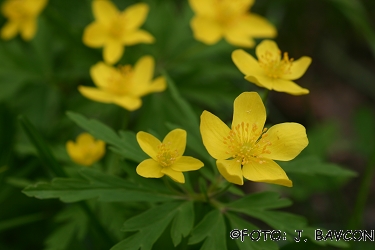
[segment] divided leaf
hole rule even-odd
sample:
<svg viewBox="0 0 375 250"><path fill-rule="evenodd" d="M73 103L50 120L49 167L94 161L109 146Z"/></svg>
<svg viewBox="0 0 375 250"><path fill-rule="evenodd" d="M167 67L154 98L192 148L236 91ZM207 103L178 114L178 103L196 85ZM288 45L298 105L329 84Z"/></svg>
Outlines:
<svg viewBox="0 0 375 250"><path fill-rule="evenodd" d="M171 236L174 246L175 246L179 245L182 239L182 237L186 237L191 231L194 225L194 209L193 202L187 202L178 208L177 213L172 223L171 230Z"/></svg>
<svg viewBox="0 0 375 250"><path fill-rule="evenodd" d="M120 250L124 249L131 250L150 250L154 244L164 231L173 218L177 214L181 211L185 209L184 207L191 205L192 207L192 202L169 202L152 208L138 215L131 218L125 222L122 231L138 231L137 233L129 237L115 245L111 250Z"/></svg>
<svg viewBox="0 0 375 250"><path fill-rule="evenodd" d="M170 193L165 192L165 193L156 192L151 189L142 188L121 178L105 174L95 170L87 169L83 169L78 172L84 178L54 178L51 183L39 183L26 187L22 192L29 196L41 199L58 198L64 202L75 202L95 198L103 202L122 202L137 201L158 202L172 200L180 198Z"/></svg>
<svg viewBox="0 0 375 250"><path fill-rule="evenodd" d="M226 240L227 236L226 231L226 227L223 215L221 213L219 210L213 210L206 215L193 230L190 238L188 244L195 244L200 242L204 240L201 250L207 250L218 249L225 250L227 249Z"/></svg>

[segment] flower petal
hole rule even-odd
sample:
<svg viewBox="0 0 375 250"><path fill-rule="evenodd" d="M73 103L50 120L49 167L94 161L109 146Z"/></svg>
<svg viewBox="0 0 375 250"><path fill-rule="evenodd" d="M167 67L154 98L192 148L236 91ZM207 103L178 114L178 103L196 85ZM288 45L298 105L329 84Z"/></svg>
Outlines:
<svg viewBox="0 0 375 250"><path fill-rule="evenodd" d="M112 94L108 93L96 88L83 86L79 86L78 89L81 94L87 98L99 102L108 103L112 103L114 99L114 97Z"/></svg>
<svg viewBox="0 0 375 250"><path fill-rule="evenodd" d="M9 21L2 27L1 32L1 38L5 40L7 40L11 39L17 35L19 29L19 25L18 22L10 21Z"/></svg>
<svg viewBox="0 0 375 250"><path fill-rule="evenodd" d="M46 0L35 0L31 1L23 1L24 8L27 9L28 13L28 14L36 16L37 15L43 10L46 5L48 1Z"/></svg>
<svg viewBox="0 0 375 250"><path fill-rule="evenodd" d="M242 123L249 124L249 129L251 129L253 135L260 135L263 129L266 119L266 111L263 103L258 93L254 92L244 92L237 97L234 102L234 112L233 116L232 129L239 125Z"/></svg>
<svg viewBox="0 0 375 250"><path fill-rule="evenodd" d="M127 96L123 95L125 96L116 96L112 102L130 111L132 111L136 110L140 108L142 104L142 100L138 97L131 96Z"/></svg>
<svg viewBox="0 0 375 250"><path fill-rule="evenodd" d="M308 145L308 141L306 133L305 127L300 124L296 123L282 123L273 126L265 133L259 141L257 147L259 144L259 150L253 154L259 155L263 158L278 160L283 161L288 161L294 158ZM261 152L265 146L268 153L263 153ZM267 146L268 143L271 143L271 145Z"/></svg>
<svg viewBox="0 0 375 250"><path fill-rule="evenodd" d="M248 53L241 49L238 49L232 52L232 59L235 64L240 71L245 75L251 75L260 74L264 71L263 70L259 65L258 61Z"/></svg>
<svg viewBox="0 0 375 250"><path fill-rule="evenodd" d="M66 144L66 149L69 156L73 161L79 164L84 165L89 165L87 162L82 159L83 154L81 148L72 141L68 141Z"/></svg>
<svg viewBox="0 0 375 250"><path fill-rule="evenodd" d="M78 145L83 146L85 147L94 143L95 139L91 134L87 133L81 133L77 138L76 140Z"/></svg>
<svg viewBox="0 0 375 250"><path fill-rule="evenodd" d="M149 10L149 6L147 4L143 3L139 3L131 6L130 6L123 11L122 15L124 18L125 23L125 27L129 30L136 29L142 25L145 21Z"/></svg>
<svg viewBox="0 0 375 250"><path fill-rule="evenodd" d="M109 64L113 64L119 61L122 56L124 51L124 47L123 46L119 41L111 40L104 45L103 55L104 59L105 62Z"/></svg>
<svg viewBox="0 0 375 250"><path fill-rule="evenodd" d="M312 59L310 57L304 56L297 60L292 63L291 72L290 74L286 74L281 78L288 80L294 80L300 78L304 74L311 63Z"/></svg>
<svg viewBox="0 0 375 250"><path fill-rule="evenodd" d="M249 36L245 33L243 29L237 28L232 28L232 27L224 31L224 36L228 43L232 44L233 45L241 47L250 48L254 47L255 43L255 41Z"/></svg>
<svg viewBox="0 0 375 250"><path fill-rule="evenodd" d="M148 178L159 178L165 175L164 174L162 171L163 168L154 160L152 159L146 159L139 164L136 169L137 174L143 177Z"/></svg>
<svg viewBox="0 0 375 250"><path fill-rule="evenodd" d="M35 35L37 26L35 18L29 18L28 20L23 22L20 28L20 33L22 38L26 41L28 41L32 39Z"/></svg>
<svg viewBox="0 0 375 250"><path fill-rule="evenodd" d="M266 19L256 14L247 14L247 15L243 17L239 23L239 28L242 28L247 35L256 38L260 38L264 37L271 38L276 37L277 33L277 31L273 25Z"/></svg>
<svg viewBox="0 0 375 250"><path fill-rule="evenodd" d="M203 142L204 145L211 156L216 159L221 160L227 159L231 157L231 155L227 153L228 147L224 143L224 138L228 136L230 131L227 125L218 118L218 117L207 111L203 111L202 116L201 114L200 130Z"/></svg>
<svg viewBox="0 0 375 250"><path fill-rule="evenodd" d="M110 1L108 0L94 0L92 3L92 7L94 16L96 20L106 25L110 25L114 18L116 18L120 13L116 6Z"/></svg>
<svg viewBox="0 0 375 250"><path fill-rule="evenodd" d="M246 80L255 84L260 87L266 88L267 89L272 90L274 79L264 75L255 75L257 76L247 75L249 76L245 76L245 78Z"/></svg>
<svg viewBox="0 0 375 250"><path fill-rule="evenodd" d="M198 0L189 0L189 3L194 12L198 15L213 17L215 14L215 9L212 7L216 5L215 0L204 0L206 1Z"/></svg>
<svg viewBox="0 0 375 250"><path fill-rule="evenodd" d="M280 50L275 42L271 40L263 40L256 48L256 53L258 60L267 53L271 53L270 54L269 56L273 57L273 61L274 60L280 61L281 56L280 54Z"/></svg>
<svg viewBox="0 0 375 250"><path fill-rule="evenodd" d="M150 84L148 88L148 92L161 92L165 90L167 86L166 80L163 76L159 76L161 77L158 77Z"/></svg>
<svg viewBox="0 0 375 250"><path fill-rule="evenodd" d="M193 33L195 39L204 43L210 45L217 43L222 37L222 30L218 23L215 22L209 19L202 17L197 16L193 17L190 23Z"/></svg>
<svg viewBox="0 0 375 250"><path fill-rule="evenodd" d="M229 182L239 185L243 185L243 178L241 168L241 163L236 160L237 159L233 159L231 160L217 160L216 163L218 169L221 175Z"/></svg>
<svg viewBox="0 0 375 250"><path fill-rule="evenodd" d="M108 85L112 78L113 79L119 79L122 77L118 70L117 70L113 67L106 64L102 62L98 62L90 68L90 75L95 85L103 89L107 89Z"/></svg>
<svg viewBox="0 0 375 250"><path fill-rule="evenodd" d="M148 32L143 30L135 30L137 31L130 32L126 32L123 34L122 41L125 45L134 45L140 43L144 43L148 44L156 42L155 41L154 37Z"/></svg>
<svg viewBox="0 0 375 250"><path fill-rule="evenodd" d="M171 131L164 137L163 144L164 144L171 150L177 150L178 156L182 156L185 150L186 146L186 140L187 134L185 130L181 129L175 129Z"/></svg>
<svg viewBox="0 0 375 250"><path fill-rule="evenodd" d="M84 29L83 39L83 43L87 46L96 48L101 47L105 44L108 39L108 31L106 27L106 26L99 22L94 22L90 24Z"/></svg>
<svg viewBox="0 0 375 250"><path fill-rule="evenodd" d="M291 81L287 80L279 79L274 79L273 83L273 87L272 87L275 91L284 92L294 95L301 95L308 94L309 92L309 90L301 87L295 83Z"/></svg>
<svg viewBox="0 0 375 250"><path fill-rule="evenodd" d="M134 85L138 87L139 85L144 86L144 85L148 85L150 81L151 81L154 74L154 70L155 64L154 58L151 56L144 56L138 60L134 67L133 76L132 80L134 83Z"/></svg>
<svg viewBox="0 0 375 250"><path fill-rule="evenodd" d="M183 156L175 162L171 167L173 170L178 171L192 171L197 170L204 166L203 162L195 158L188 156Z"/></svg>
<svg viewBox="0 0 375 250"><path fill-rule="evenodd" d="M274 79L264 75L257 75L255 76L251 75L247 75L249 76L245 76L245 78L246 80L255 84L260 87L266 88L267 89L272 90Z"/></svg>
<svg viewBox="0 0 375 250"><path fill-rule="evenodd" d="M185 179L183 173L179 171L176 171L168 167L166 167L162 169L161 172L167 175L173 180L176 182L183 183L185 183Z"/></svg>
<svg viewBox="0 0 375 250"><path fill-rule="evenodd" d="M244 177L245 178L252 181L269 183L281 185L289 187L292 187L292 181L288 177L285 172L278 164L273 161L269 159L260 159L261 163L254 160L243 166L242 172Z"/></svg>
<svg viewBox="0 0 375 250"><path fill-rule="evenodd" d="M143 151L153 159L155 160L157 159L156 156L159 150L159 146L161 145L161 141L154 136L148 133L141 131L137 133L136 138L138 143Z"/></svg>

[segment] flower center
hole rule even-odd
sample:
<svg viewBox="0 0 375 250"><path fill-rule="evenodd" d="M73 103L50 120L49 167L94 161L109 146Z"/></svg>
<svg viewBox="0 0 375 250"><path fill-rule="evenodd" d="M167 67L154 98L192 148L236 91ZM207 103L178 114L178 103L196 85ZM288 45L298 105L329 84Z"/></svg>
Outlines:
<svg viewBox="0 0 375 250"><path fill-rule="evenodd" d="M244 165L257 158L262 154L268 154L271 152L266 148L272 144L264 138L268 135L263 133L265 133L267 129L265 128L260 134L256 134L257 128L256 124L253 124L250 129L250 124L242 122L232 129L227 137L224 137L224 144L226 144L228 148L227 154L229 154L240 163ZM259 159L257 160L261 164L265 162ZM262 141L262 143L258 142Z"/></svg>
<svg viewBox="0 0 375 250"><path fill-rule="evenodd" d="M108 80L107 90L111 93L116 95L120 95L120 96L130 92L132 87L133 70L131 65L126 65L122 66L119 66L117 72L120 74L112 74L110 78Z"/></svg>
<svg viewBox="0 0 375 250"><path fill-rule="evenodd" d="M234 0L228 1L220 0L216 0L216 3L214 7L215 9L215 17L217 21L218 22L223 26L231 26L235 24L238 20L247 10L247 5L242 2L243 1Z"/></svg>
<svg viewBox="0 0 375 250"><path fill-rule="evenodd" d="M114 39L118 40L119 38L120 40L123 35L125 29L124 24L124 23L121 16L115 18L111 24L109 31L110 36Z"/></svg>
<svg viewBox="0 0 375 250"><path fill-rule="evenodd" d="M281 78L283 75L290 74L293 61L293 57L289 59L288 54L286 51L281 59L280 60L281 52L280 50L277 55L273 54L269 51L267 51L262 55L261 55L259 59L258 59L260 67L264 69L266 75L272 78Z"/></svg>
<svg viewBox="0 0 375 250"><path fill-rule="evenodd" d="M168 167L172 165L176 160L178 156L178 154L177 150L171 150L168 146L167 144L161 143L158 147L158 152L156 156L158 163L163 167Z"/></svg>

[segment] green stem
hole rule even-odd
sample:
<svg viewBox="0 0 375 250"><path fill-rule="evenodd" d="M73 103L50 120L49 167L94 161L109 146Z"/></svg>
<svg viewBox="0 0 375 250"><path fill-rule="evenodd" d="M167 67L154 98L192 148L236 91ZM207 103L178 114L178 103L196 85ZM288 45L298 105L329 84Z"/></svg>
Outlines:
<svg viewBox="0 0 375 250"><path fill-rule="evenodd" d="M225 188L223 188L217 192L211 195L210 194L210 198L215 198L220 196L226 192L232 185L233 184L229 182L223 187Z"/></svg>
<svg viewBox="0 0 375 250"><path fill-rule="evenodd" d="M269 95L270 90L268 89L266 89L263 95L262 100L264 104L265 106Z"/></svg>
<svg viewBox="0 0 375 250"><path fill-rule="evenodd" d="M363 221L363 214L366 204L370 190L370 185L371 187L372 180L375 174L375 154L373 154L366 168L364 173L362 182L361 182L356 202L354 207L354 211L352 216L349 222L348 227L350 229L356 229L361 228Z"/></svg>

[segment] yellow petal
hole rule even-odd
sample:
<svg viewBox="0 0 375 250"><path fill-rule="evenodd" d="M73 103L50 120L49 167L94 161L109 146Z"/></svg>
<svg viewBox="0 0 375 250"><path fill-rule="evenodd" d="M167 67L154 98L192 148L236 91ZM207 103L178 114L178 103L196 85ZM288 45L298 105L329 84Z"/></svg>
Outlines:
<svg viewBox="0 0 375 250"><path fill-rule="evenodd" d="M203 111L202 116L201 114L200 130L203 142L204 145L211 156L216 159L221 160L227 159L231 157L231 155L227 153L228 148L224 142L224 138L228 136L230 131L227 125L218 118L218 117L207 111Z"/></svg>
<svg viewBox="0 0 375 250"><path fill-rule="evenodd" d="M1 32L1 38L5 40L7 40L11 39L17 35L19 29L18 22L10 21L9 21L2 27Z"/></svg>
<svg viewBox="0 0 375 250"><path fill-rule="evenodd" d="M130 96L116 96L112 102L130 111L132 111L136 110L140 108L142 104L142 100L138 97Z"/></svg>
<svg viewBox="0 0 375 250"><path fill-rule="evenodd" d="M176 182L181 183L185 183L185 179L183 173L179 171L176 171L168 167L166 167L162 169L161 172L167 175L173 180Z"/></svg>
<svg viewBox="0 0 375 250"><path fill-rule="evenodd" d="M81 94L87 98L88 98L95 101L106 103L112 103L114 98L114 97L112 94L108 93L96 88L83 86L79 86L78 89Z"/></svg>
<svg viewBox="0 0 375 250"><path fill-rule="evenodd" d="M166 79L164 77L160 76L161 77L158 77L150 84L148 88L148 92L161 92L165 90L167 86Z"/></svg>
<svg viewBox="0 0 375 250"><path fill-rule="evenodd" d="M281 185L289 187L292 187L292 181L288 177L285 172L278 164L271 160L267 159L259 159L259 161L255 160L248 163L248 164L244 165L242 170L244 178L252 181L269 183ZM259 163L260 160L263 163Z"/></svg>
<svg viewBox="0 0 375 250"><path fill-rule="evenodd" d="M96 20L106 25L110 25L114 18L115 18L120 15L120 13L116 6L110 1L108 0L94 0L92 3L93 13Z"/></svg>
<svg viewBox="0 0 375 250"><path fill-rule="evenodd" d="M122 56L124 51L124 47L123 46L119 41L111 40L104 45L103 55L104 59L105 62L109 64L114 64L119 61Z"/></svg>
<svg viewBox="0 0 375 250"><path fill-rule="evenodd" d="M247 15L243 17L239 23L239 27L243 29L246 34L252 37L257 38L261 38L265 37L270 38L276 37L277 33L277 31L273 25L266 19L258 15L254 14L247 14Z"/></svg>
<svg viewBox="0 0 375 250"><path fill-rule="evenodd" d="M254 47L255 43L255 41L249 36L244 32L245 30L238 28L229 28L224 31L224 36L228 43L229 43L233 45L241 47L250 48Z"/></svg>
<svg viewBox="0 0 375 250"><path fill-rule="evenodd" d="M275 91L284 92L294 95L301 95L308 94L309 92L309 90L301 87L295 83L291 81L287 80L279 79L274 79L273 84L273 88Z"/></svg>
<svg viewBox="0 0 375 250"><path fill-rule="evenodd" d="M188 156L183 156L177 160L171 167L173 170L178 171L192 171L197 170L204 166L203 162L195 158Z"/></svg>
<svg viewBox="0 0 375 250"><path fill-rule="evenodd" d="M148 178L159 178L165 175L164 174L162 171L163 168L154 160L152 159L146 159L139 164L136 169L137 174L143 177Z"/></svg>
<svg viewBox="0 0 375 250"><path fill-rule="evenodd" d="M144 56L138 60L134 67L133 76L132 80L133 80L135 86L139 86L139 85L143 86L148 85L152 78L153 77L155 64L154 59L152 56Z"/></svg>
<svg viewBox="0 0 375 250"><path fill-rule="evenodd" d="M141 26L145 21L149 10L149 6L147 4L143 3L139 3L128 7L128 8L123 11L122 15L124 16L124 20L126 21L126 28L129 29L135 29Z"/></svg>
<svg viewBox="0 0 375 250"><path fill-rule="evenodd" d="M127 32L123 34L122 41L125 45L134 45L140 43L145 43L147 44L154 43L155 39L154 38L149 32L142 30L138 30L131 32Z"/></svg>
<svg viewBox="0 0 375 250"><path fill-rule="evenodd" d="M107 89L109 82L110 84L111 79L119 79L122 77L118 70L117 70L113 67L101 62L94 64L90 69L90 75L92 79L96 86L103 89Z"/></svg>
<svg viewBox="0 0 375 250"><path fill-rule="evenodd" d="M254 92L244 92L237 97L234 102L234 112L233 116L232 129L234 129L237 125L241 125L242 122L246 124L247 122L249 125L249 129L252 129L252 134L256 135L260 135L260 134L263 129L266 119L266 111L263 103L258 93Z"/></svg>
<svg viewBox="0 0 375 250"><path fill-rule="evenodd" d="M185 150L186 146L186 140L187 134L185 130L181 129L175 129L171 131L164 137L163 144L164 144L171 150L177 150L178 156L182 156Z"/></svg>
<svg viewBox="0 0 375 250"><path fill-rule="evenodd" d="M274 41L268 40L263 40L256 48L256 53L258 60L267 53L271 53L269 55L273 60L280 61L281 56L280 51L277 45Z"/></svg>
<svg viewBox="0 0 375 250"><path fill-rule="evenodd" d="M245 76L245 78L246 80L255 84L260 87L262 87L271 90L273 89L274 81L276 79L272 78L271 78L263 74L258 74L254 76L252 75Z"/></svg>
<svg viewBox="0 0 375 250"><path fill-rule="evenodd" d="M100 159L104 156L105 152L105 142L100 140L96 140L94 143L93 152L93 158L94 162L98 161Z"/></svg>
<svg viewBox="0 0 375 250"><path fill-rule="evenodd" d="M32 1L23 1L24 7L28 12L28 14L35 16L39 14L44 8L46 5L48 1L46 0L34 0Z"/></svg>
<svg viewBox="0 0 375 250"><path fill-rule="evenodd" d="M297 60L292 63L291 72L290 74L286 74L281 78L288 80L294 80L300 78L304 74L311 63L312 59L310 57L304 56Z"/></svg>
<svg viewBox="0 0 375 250"><path fill-rule="evenodd" d="M104 45L108 39L108 31L105 25L99 22L94 22L90 24L84 29L83 39L83 43L87 46L96 48L104 46Z"/></svg>
<svg viewBox="0 0 375 250"><path fill-rule="evenodd" d="M222 37L222 32L221 28L218 23L215 22L209 19L203 17L195 16L197 17L193 17L190 24L193 31L193 34L195 39L204 43L210 45L217 43Z"/></svg>
<svg viewBox="0 0 375 250"><path fill-rule="evenodd" d="M91 134L87 133L81 133L77 138L76 140L78 145L83 146L85 147L94 143L95 139Z"/></svg>
<svg viewBox="0 0 375 250"><path fill-rule="evenodd" d="M257 155L260 154L263 148L269 143L272 144L266 147L269 152L261 154L261 157L271 159L283 161L288 161L294 158L308 145L308 141L306 133L305 127L300 124L296 123L282 123L273 126L265 133L258 143L260 149L253 154Z"/></svg>
<svg viewBox="0 0 375 250"><path fill-rule="evenodd" d="M31 18L26 21L23 22L20 28L20 32L21 36L25 41L29 41L30 40L35 36L36 30L36 20L35 18Z"/></svg>
<svg viewBox="0 0 375 250"><path fill-rule="evenodd" d="M159 146L161 145L161 141L154 136L148 133L141 131L137 133L136 138L138 143L143 151L148 155L155 160L157 159L156 156L159 150Z"/></svg>
<svg viewBox="0 0 375 250"><path fill-rule="evenodd" d="M215 8L212 7L216 5L215 0L204 0L206 1L198 0L189 0L189 3L194 12L198 15L206 16L210 17L214 17L215 13Z"/></svg>
<svg viewBox="0 0 375 250"><path fill-rule="evenodd" d="M68 141L66 144L66 149L69 156L73 161L79 164L87 166L88 165L86 161L82 158L83 153L81 152L81 148L76 145L73 141Z"/></svg>
<svg viewBox="0 0 375 250"><path fill-rule="evenodd" d="M263 70L259 65L258 61L248 53L241 49L238 49L232 52L232 59L235 64L240 71L245 75L249 75L260 74L264 71Z"/></svg>
<svg viewBox="0 0 375 250"><path fill-rule="evenodd" d="M218 169L221 175L229 182L239 185L243 185L243 178L241 168L241 163L236 160L237 159L233 159L231 160L217 160L216 163Z"/></svg>

